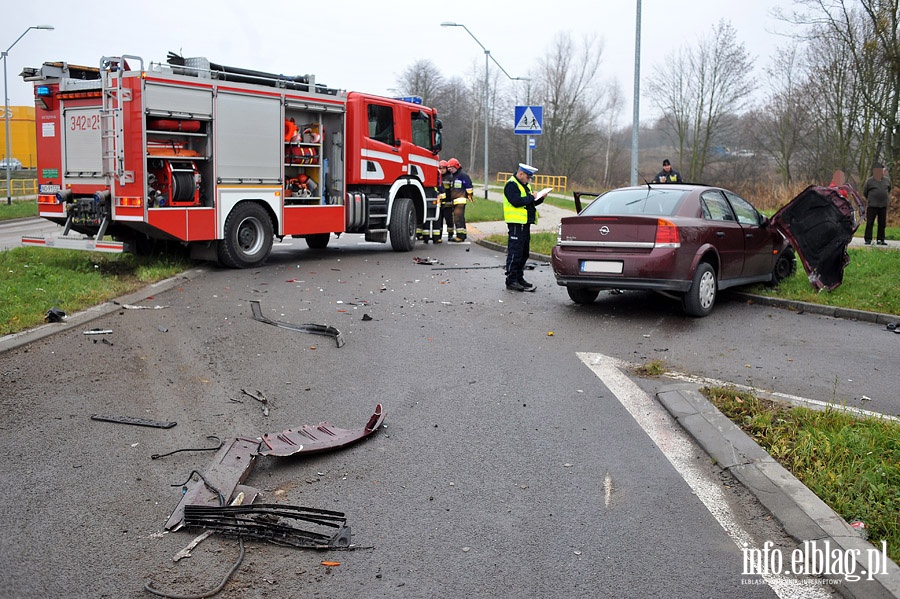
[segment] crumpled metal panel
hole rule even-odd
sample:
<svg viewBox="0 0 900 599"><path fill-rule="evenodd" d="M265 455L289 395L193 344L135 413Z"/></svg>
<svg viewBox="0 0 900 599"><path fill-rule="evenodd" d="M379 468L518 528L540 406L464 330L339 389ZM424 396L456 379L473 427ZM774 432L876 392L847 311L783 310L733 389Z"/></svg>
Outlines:
<svg viewBox="0 0 900 599"><path fill-rule="evenodd" d="M380 426L384 417L382 404L378 404L365 427L354 429L345 429L334 427L326 421L314 426L304 425L297 429L289 429L280 433L263 434L259 451L260 455L273 456L288 456L300 453L313 453L341 447L358 441L370 435Z"/></svg>
<svg viewBox="0 0 900 599"><path fill-rule="evenodd" d="M785 235L798 255L812 285L817 290L825 289L832 290L842 283L844 270L850 259L846 250L864 215L863 203L856 191L848 184L837 187L809 186L786 205L776 212L770 220L770 224Z"/></svg>

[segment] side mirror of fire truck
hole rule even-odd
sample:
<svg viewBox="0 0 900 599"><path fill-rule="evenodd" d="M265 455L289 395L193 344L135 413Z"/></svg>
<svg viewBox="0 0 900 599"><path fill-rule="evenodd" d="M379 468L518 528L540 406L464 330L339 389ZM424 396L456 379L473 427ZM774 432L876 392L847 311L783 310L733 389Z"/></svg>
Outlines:
<svg viewBox="0 0 900 599"><path fill-rule="evenodd" d="M438 119L436 119L432 130L433 138L432 152L436 154L439 153L442 148L442 122Z"/></svg>

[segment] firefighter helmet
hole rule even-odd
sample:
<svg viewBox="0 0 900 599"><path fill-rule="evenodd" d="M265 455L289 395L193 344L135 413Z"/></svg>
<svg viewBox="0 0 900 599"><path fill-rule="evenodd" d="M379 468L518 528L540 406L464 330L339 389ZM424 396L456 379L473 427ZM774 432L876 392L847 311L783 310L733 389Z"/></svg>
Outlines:
<svg viewBox="0 0 900 599"><path fill-rule="evenodd" d="M450 167L457 169L461 169L461 165L459 161L455 158L452 158L447 161L447 166Z"/></svg>
<svg viewBox="0 0 900 599"><path fill-rule="evenodd" d="M448 165L448 161L444 160L440 160L439 164L439 168L446 168Z"/></svg>

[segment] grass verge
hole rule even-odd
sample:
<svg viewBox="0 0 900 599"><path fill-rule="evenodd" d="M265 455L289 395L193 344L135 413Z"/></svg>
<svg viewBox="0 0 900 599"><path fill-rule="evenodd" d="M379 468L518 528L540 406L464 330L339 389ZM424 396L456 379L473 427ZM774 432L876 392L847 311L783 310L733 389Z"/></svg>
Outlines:
<svg viewBox="0 0 900 599"><path fill-rule="evenodd" d="M5 298L0 304L0 336L41 325L47 312L52 306L72 314L136 290L146 285L175 275L191 265L186 259L175 256L151 257L138 257L131 254L112 254L65 250L49 250L42 248L16 248L0 252L0 297Z"/></svg>
<svg viewBox="0 0 900 599"><path fill-rule="evenodd" d="M900 561L900 422L872 417L858 417L839 409L813 410L806 408L788 406L729 388L706 388L700 390L712 403L823 501L849 522L859 520L865 523L870 540L877 546L885 539L891 560Z"/></svg>
<svg viewBox="0 0 900 599"><path fill-rule="evenodd" d="M39 214L36 201L20 200L14 200L10 205L5 202L0 202L0 221L18 218L35 217Z"/></svg>
<svg viewBox="0 0 900 599"><path fill-rule="evenodd" d="M900 251L871 247L849 248L850 262L845 269L843 283L832 291L816 292L810 284L806 273L798 261L795 275L785 280L776 288L770 288L763 285L754 286L748 289L753 293L773 297L888 314L900 315L900 294L897 294L897 274L900 270Z"/></svg>

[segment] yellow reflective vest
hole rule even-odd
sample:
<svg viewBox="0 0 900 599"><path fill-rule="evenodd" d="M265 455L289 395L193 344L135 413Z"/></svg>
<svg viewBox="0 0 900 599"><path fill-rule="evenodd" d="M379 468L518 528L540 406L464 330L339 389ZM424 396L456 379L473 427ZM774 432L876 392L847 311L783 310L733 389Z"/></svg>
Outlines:
<svg viewBox="0 0 900 599"><path fill-rule="evenodd" d="M503 209L504 217L504 221L508 223L526 224L528 221L528 212L526 208L513 206L508 200L504 193ZM507 183L514 182L518 188L520 193L520 197L525 198L531 191L526 187L513 175L508 179ZM538 215L535 209L534 224L537 224Z"/></svg>

